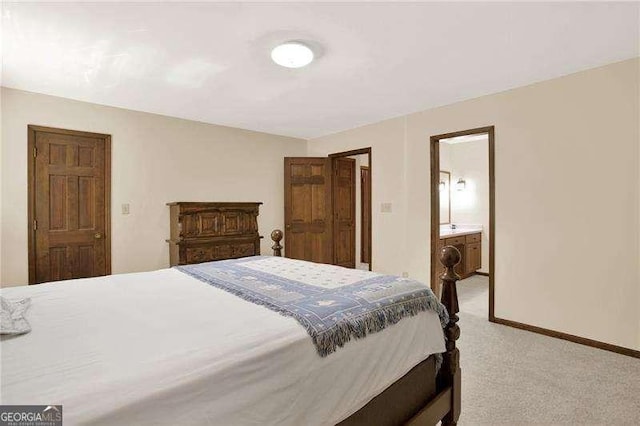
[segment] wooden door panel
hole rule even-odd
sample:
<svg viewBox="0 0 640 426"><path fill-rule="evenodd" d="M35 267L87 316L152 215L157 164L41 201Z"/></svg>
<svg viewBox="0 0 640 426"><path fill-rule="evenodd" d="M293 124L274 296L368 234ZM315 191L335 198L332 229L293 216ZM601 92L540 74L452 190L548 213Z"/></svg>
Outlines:
<svg viewBox="0 0 640 426"><path fill-rule="evenodd" d="M64 231L68 229L67 218L67 210L66 212L68 193L68 180L66 176L59 176L53 175L49 177L49 231L57 230Z"/></svg>
<svg viewBox="0 0 640 426"><path fill-rule="evenodd" d="M67 146L63 144L50 143L48 151L49 151L49 158L48 165L57 165L62 166L66 165L67 161Z"/></svg>
<svg viewBox="0 0 640 426"><path fill-rule="evenodd" d="M303 260L306 254L305 251L305 244L306 236L305 232L291 230L287 233L286 250L286 257L294 259L299 259Z"/></svg>
<svg viewBox="0 0 640 426"><path fill-rule="evenodd" d="M290 219L292 223L296 222L302 224L308 223L312 220L311 217L312 206L311 201L311 184L293 184L291 187L291 193L290 197L291 201L291 215Z"/></svg>
<svg viewBox="0 0 640 426"><path fill-rule="evenodd" d="M95 194L96 190L95 185L95 178L82 176L77 178L78 196L78 216L77 214L78 221L77 225L79 230L94 230L96 224L95 209L96 205L95 200Z"/></svg>
<svg viewBox="0 0 640 426"><path fill-rule="evenodd" d="M285 256L292 258L330 264L332 260L331 233L332 226L331 219L331 164L328 158L308 157L285 158L284 164L285 196Z"/></svg>
<svg viewBox="0 0 640 426"><path fill-rule="evenodd" d="M105 275L109 269L107 259L107 214L108 198L106 182L106 163L108 152L108 137L54 129L30 128L29 135L35 159L31 177L33 183L30 189L30 212L33 219L33 245L30 249L30 263L33 262L33 269L30 268L30 283Z"/></svg>
<svg viewBox="0 0 640 426"><path fill-rule="evenodd" d="M55 281L62 280L66 279L65 272L65 266L67 262L67 247L53 247L49 249L48 263L49 269L48 267L49 276L47 277L47 281Z"/></svg>
<svg viewBox="0 0 640 426"><path fill-rule="evenodd" d="M311 202L309 203L310 213L310 218L312 222L322 222L329 221L331 217L329 208L327 205L327 189L324 182L321 184L311 184L310 193L310 198Z"/></svg>
<svg viewBox="0 0 640 426"><path fill-rule="evenodd" d="M75 247L78 250L76 255L78 260L75 275L78 278L84 278L96 276L96 267L95 250L94 245L79 245Z"/></svg>
<svg viewBox="0 0 640 426"><path fill-rule="evenodd" d="M335 260L336 264L345 266L353 261L353 255L355 247L352 243L352 234L351 229L343 229L336 230Z"/></svg>
<svg viewBox="0 0 640 426"><path fill-rule="evenodd" d="M307 236L308 242L308 252L306 257L310 259L311 261L321 263L325 263L326 259L326 247L330 242L327 233L323 231L312 232Z"/></svg>
<svg viewBox="0 0 640 426"><path fill-rule="evenodd" d="M95 147L78 146L78 167L94 167L95 165L94 161L95 155Z"/></svg>
<svg viewBox="0 0 640 426"><path fill-rule="evenodd" d="M354 193L351 187L347 186L352 181L349 181L341 185L336 188L336 200L345 201L343 202L339 202L336 208L337 219L341 221L345 221L349 223L353 220L354 209L352 209L350 201L353 197Z"/></svg>
<svg viewBox="0 0 640 426"><path fill-rule="evenodd" d="M355 159L349 158L337 157L333 159L334 174L332 191L333 195L334 217L334 264L355 269Z"/></svg>

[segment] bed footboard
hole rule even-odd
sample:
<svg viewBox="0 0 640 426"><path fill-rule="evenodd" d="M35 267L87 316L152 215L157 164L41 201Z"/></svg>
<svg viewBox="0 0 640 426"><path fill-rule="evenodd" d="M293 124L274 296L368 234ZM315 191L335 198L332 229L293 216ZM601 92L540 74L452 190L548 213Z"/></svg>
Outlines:
<svg viewBox="0 0 640 426"><path fill-rule="evenodd" d="M440 380L444 388L450 387L452 392L451 397L451 410L442 420L442 425L455 425L460 415L461 407L461 372L459 360L459 350L456 346L456 341L460 336L460 329L457 323L459 319L458 315L459 309L456 284L460 277L455 273L454 268L461 260L460 252L454 246L446 246L441 249L440 260L445 267L445 271L441 277L443 287L441 301L445 306L449 314L449 321L444 330L446 341L446 351L443 355L443 363Z"/></svg>
<svg viewBox="0 0 640 426"><path fill-rule="evenodd" d="M274 244L272 247L273 251L273 255L276 256L281 257L282 255L282 246L280 243L283 237L283 233L281 230L277 229L272 231L271 235L272 241L273 239Z"/></svg>
<svg viewBox="0 0 640 426"><path fill-rule="evenodd" d="M414 426L423 425L434 425L441 420L443 426L456 425L461 411L461 371L459 361L459 351L456 346L456 341L460 335L460 329L457 323L459 319L457 314L459 310L456 283L460 277L455 273L454 268L461 260L460 252L454 246L444 246L440 252L440 260L445 267L445 271L440 277L442 281L442 292L441 301L447 309L449 316L449 320L444 329L446 351L443 355L443 364L438 375L437 384L438 393L428 404L406 424Z"/></svg>
<svg viewBox="0 0 640 426"><path fill-rule="evenodd" d="M443 363L436 380L436 394L431 400L406 422L406 425L417 426L429 426L434 425L441 421L443 426L452 426L457 424L461 410L461 372L459 360L460 356L456 343L460 335L460 329L457 323L459 319L458 314L459 310L456 283L460 278L453 269L461 260L460 252L454 246L446 246L441 249L439 259L445 267L445 272L439 277L442 281L442 291L441 302L446 308L450 319L443 329L446 341L445 345L446 350L443 354ZM283 236L282 230L275 230L270 234L274 243L272 247L274 256L282 256L282 246L280 242Z"/></svg>

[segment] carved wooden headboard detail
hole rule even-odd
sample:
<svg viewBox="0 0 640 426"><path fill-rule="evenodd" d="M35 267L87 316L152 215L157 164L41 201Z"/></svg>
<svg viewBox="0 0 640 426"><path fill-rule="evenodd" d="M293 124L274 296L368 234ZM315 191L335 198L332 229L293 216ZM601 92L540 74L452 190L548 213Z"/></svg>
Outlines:
<svg viewBox="0 0 640 426"><path fill-rule="evenodd" d="M170 208L170 237L168 241L170 245L170 262L171 266L259 255L261 237L258 232L257 219L261 202L173 202L167 204Z"/></svg>

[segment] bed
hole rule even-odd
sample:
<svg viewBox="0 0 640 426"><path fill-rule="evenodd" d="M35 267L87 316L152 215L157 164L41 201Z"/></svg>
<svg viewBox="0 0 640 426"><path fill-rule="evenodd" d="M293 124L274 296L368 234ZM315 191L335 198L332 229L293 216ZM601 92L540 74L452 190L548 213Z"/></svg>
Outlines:
<svg viewBox="0 0 640 426"><path fill-rule="evenodd" d="M21 336L3 336L0 348L2 384L0 398L2 404L63 404L66 424L153 424L290 425L435 424L455 424L460 412L460 372L455 342L458 336L454 265L460 258L455 248L445 247L441 257L447 269L443 277L443 303L450 314L444 328L435 311L419 312L365 338L353 339L327 356L320 357L304 328L296 320L252 303L173 268L143 273L127 274L3 289L3 298L32 298L27 316L33 331ZM334 266L300 263L305 268L333 268L331 273L353 271ZM250 259L268 265L272 259ZM279 258L283 262L303 262ZM365 271L348 273L371 274Z"/></svg>

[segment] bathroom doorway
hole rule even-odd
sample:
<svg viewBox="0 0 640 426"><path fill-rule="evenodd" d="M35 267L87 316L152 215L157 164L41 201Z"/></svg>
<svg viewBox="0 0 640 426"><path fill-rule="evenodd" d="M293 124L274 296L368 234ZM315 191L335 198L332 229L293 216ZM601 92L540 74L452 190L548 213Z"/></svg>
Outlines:
<svg viewBox="0 0 640 426"><path fill-rule="evenodd" d="M479 128L433 136L430 140L431 170L431 286L436 295L441 292L439 276L444 271L438 257L441 248L446 245L452 245L461 252L461 261L455 269L462 279L457 288L465 295L486 297L488 285L488 317L491 322L494 318L495 235L495 182L494 159L495 139L493 126ZM487 309L486 302L482 302L482 313Z"/></svg>

